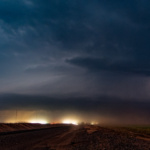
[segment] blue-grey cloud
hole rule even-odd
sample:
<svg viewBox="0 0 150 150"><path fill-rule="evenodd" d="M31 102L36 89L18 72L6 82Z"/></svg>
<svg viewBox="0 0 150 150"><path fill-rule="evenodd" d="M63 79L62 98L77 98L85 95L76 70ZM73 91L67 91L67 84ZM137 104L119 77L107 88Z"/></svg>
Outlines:
<svg viewBox="0 0 150 150"><path fill-rule="evenodd" d="M109 59L109 60L97 58L91 58L89 57L85 58L79 57L74 58L69 60L66 60L66 62L82 67L83 67L90 70L91 72L108 71L120 73L126 73L137 74L149 76L150 74L150 65L144 62L124 62L118 61L120 62L116 62L113 60Z"/></svg>
<svg viewBox="0 0 150 150"><path fill-rule="evenodd" d="M77 0L27 0L17 1L2 0L0 4L0 80L1 84L0 89L0 93L19 93L34 94L41 93L47 95L54 94L59 96L63 93L68 93L73 95L85 95L96 96L102 94L136 98L150 97L149 93L150 57L150 18L150 2L147 0L135 0L131 1L127 0L120 1L102 0L85 0L81 1Z"/></svg>

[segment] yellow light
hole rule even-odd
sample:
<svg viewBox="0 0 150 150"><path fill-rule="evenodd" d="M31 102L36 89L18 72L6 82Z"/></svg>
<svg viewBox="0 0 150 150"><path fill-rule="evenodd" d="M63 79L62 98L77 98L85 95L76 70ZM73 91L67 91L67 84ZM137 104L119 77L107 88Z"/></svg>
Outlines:
<svg viewBox="0 0 150 150"><path fill-rule="evenodd" d="M30 120L29 123L37 123L42 124L46 124L49 123L45 120Z"/></svg>
<svg viewBox="0 0 150 150"><path fill-rule="evenodd" d="M91 125L95 125L99 123L97 122L91 122Z"/></svg>
<svg viewBox="0 0 150 150"><path fill-rule="evenodd" d="M78 125L78 122L75 120L69 119L65 119L61 122L64 124L69 124Z"/></svg>

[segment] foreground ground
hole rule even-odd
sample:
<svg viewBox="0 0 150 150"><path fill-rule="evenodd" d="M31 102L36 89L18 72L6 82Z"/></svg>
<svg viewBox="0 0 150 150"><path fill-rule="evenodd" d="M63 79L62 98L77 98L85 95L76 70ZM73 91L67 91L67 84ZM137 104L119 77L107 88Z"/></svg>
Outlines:
<svg viewBox="0 0 150 150"><path fill-rule="evenodd" d="M51 125L45 126L39 127L41 126L35 125L35 126L42 129L32 129L35 127L32 125L28 125L28 130L23 130L23 127L21 127L20 131L3 132L1 130L0 137L0 150L56 150L150 150L150 128L148 127L106 127L87 125L74 126L72 125ZM18 128L23 125L21 124L17 126L19 127ZM0 127L2 130L1 126ZM45 128L42 127L47 127ZM3 130L4 131L4 127Z"/></svg>

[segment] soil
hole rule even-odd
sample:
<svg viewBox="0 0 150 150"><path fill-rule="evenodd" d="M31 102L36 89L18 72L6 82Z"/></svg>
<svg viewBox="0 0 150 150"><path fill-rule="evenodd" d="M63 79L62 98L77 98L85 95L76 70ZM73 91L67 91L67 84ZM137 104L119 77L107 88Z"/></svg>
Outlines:
<svg viewBox="0 0 150 150"><path fill-rule="evenodd" d="M28 124L28 129L8 132L1 132L0 135L0 150L55 150L150 150L150 137L149 133L136 132L136 130L130 130L127 128L105 127L93 125L77 125L79 126L72 125L68 125L61 124L57 125L47 125L46 128L38 126L41 129L29 129L30 124L29 126Z"/></svg>

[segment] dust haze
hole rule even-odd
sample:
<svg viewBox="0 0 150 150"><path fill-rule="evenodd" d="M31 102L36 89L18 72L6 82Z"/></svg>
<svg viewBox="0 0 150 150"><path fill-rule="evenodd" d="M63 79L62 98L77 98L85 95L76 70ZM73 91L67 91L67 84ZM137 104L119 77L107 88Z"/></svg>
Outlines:
<svg viewBox="0 0 150 150"><path fill-rule="evenodd" d="M77 123L85 123L112 124L122 124L126 125L131 124L149 124L150 104L148 101L136 101L132 100L128 101L122 100L115 98L104 97L104 96L97 98L93 99L80 97L74 98L56 98L41 96L35 96L15 95L10 94L1 96L2 101L1 105L0 118L0 122L32 122L58 123L63 123L64 120L68 120L73 121Z"/></svg>

